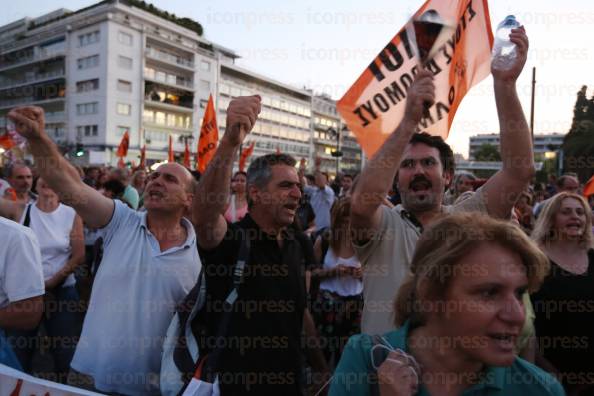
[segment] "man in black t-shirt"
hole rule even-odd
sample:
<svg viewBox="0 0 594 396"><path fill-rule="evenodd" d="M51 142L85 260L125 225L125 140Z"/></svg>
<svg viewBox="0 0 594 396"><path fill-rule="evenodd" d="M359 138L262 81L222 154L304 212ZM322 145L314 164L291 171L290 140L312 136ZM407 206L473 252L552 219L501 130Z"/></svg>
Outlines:
<svg viewBox="0 0 594 396"><path fill-rule="evenodd" d="M231 178L232 166L240 145L254 125L261 108L259 96L234 98L227 111L227 130L197 189L192 212L205 272L207 289L206 318L209 335L218 334L225 300L233 288L233 269L238 257L242 238L246 235L250 242L250 253L222 344L206 346L221 351L218 367L218 378L222 395L302 395L302 354L312 342L302 342L302 331L314 329L306 306L304 270L308 263L303 243L306 238L292 227L301 196L300 183L293 157L282 154L271 154L254 159L247 172L247 182L249 211L242 221L231 225L226 222L223 215L229 195L229 183L223 182ZM325 369L322 354L318 351L310 355L312 366L320 371Z"/></svg>

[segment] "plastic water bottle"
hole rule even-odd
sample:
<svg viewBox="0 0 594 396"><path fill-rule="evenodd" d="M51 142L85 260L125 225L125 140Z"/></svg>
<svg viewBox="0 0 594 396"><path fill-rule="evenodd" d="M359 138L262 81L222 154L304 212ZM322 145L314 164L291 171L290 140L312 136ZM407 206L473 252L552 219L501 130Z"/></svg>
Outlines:
<svg viewBox="0 0 594 396"><path fill-rule="evenodd" d="M493 68L500 70L505 70L510 69L517 55L516 45L510 41L509 36L512 29L518 28L520 24L516 19L514 15L508 15L498 26L495 36L494 45L492 51L492 56Z"/></svg>

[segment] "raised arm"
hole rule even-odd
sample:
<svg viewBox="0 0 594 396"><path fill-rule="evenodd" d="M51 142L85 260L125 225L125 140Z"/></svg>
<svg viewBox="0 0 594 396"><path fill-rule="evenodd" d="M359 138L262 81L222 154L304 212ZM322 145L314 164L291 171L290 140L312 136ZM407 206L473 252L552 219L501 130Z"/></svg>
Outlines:
<svg viewBox="0 0 594 396"><path fill-rule="evenodd" d="M511 31L510 38L517 46L517 56L511 69L503 71L492 69L494 84L494 90L500 128L500 148L502 160L502 169L495 174L482 188L489 215L500 218L509 218L512 208L520 194L529 184L535 172L531 134L516 91L516 81L522 71L527 58L528 40L523 27Z"/></svg>
<svg viewBox="0 0 594 396"><path fill-rule="evenodd" d="M419 72L407 93L407 100L404 118L395 131L387 139L362 171L359 180L351 194L351 226L355 233L355 242L360 243L372 239L379 228L381 223L381 206L391 187L404 151L422 116L424 102L434 103L435 97L435 89L432 74L424 70Z"/></svg>
<svg viewBox="0 0 594 396"><path fill-rule="evenodd" d="M239 147L253 127L261 108L261 98L257 96L239 97L232 100L227 110L226 131L214 155L198 185L194 198L192 211L194 224L196 228L199 246L206 250L214 248L220 244L227 230L227 225L224 217L224 213L229 197L233 163L238 153Z"/></svg>
<svg viewBox="0 0 594 396"><path fill-rule="evenodd" d="M114 208L114 202L83 182L75 168L61 155L56 146L45 132L44 111L39 107L23 107L13 109L8 114L8 118L16 125L16 131L28 140L30 150L34 157L37 168L41 176L47 183L60 197L60 201L74 208L88 226L94 228L100 228L106 225L111 219Z"/></svg>

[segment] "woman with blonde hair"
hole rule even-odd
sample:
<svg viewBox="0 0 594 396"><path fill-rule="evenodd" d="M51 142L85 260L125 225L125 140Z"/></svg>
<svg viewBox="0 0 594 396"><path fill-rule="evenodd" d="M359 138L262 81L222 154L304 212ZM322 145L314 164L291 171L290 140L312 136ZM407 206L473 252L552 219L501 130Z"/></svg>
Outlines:
<svg viewBox="0 0 594 396"><path fill-rule="evenodd" d="M463 395L564 395L562 387L553 377L535 366L516 356L516 341L524 324L525 315L522 300L524 292L538 289L548 270L548 261L535 244L516 226L475 213L446 216L435 223L422 234L416 246L408 277L398 292L395 304L395 330L380 336L358 335L351 338L345 349L332 381L330 395Z"/></svg>
<svg viewBox="0 0 594 396"><path fill-rule="evenodd" d="M594 321L591 316L594 305L594 256L592 226L592 214L585 199L576 193L561 192L549 200L537 220L532 236L550 261L551 269L540 290L531 296L536 317L535 326L540 353L537 358L537 365L559 374L569 395L591 394L594 390L594 364L592 360L594 353Z"/></svg>

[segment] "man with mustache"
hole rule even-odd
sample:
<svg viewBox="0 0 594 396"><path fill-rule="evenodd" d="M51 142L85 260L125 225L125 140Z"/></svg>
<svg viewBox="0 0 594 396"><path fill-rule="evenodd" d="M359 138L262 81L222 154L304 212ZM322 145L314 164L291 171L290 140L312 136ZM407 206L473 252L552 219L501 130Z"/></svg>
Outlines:
<svg viewBox="0 0 594 396"><path fill-rule="evenodd" d="M483 186L469 198L458 204L451 206L442 205L444 191L450 185L454 172L454 157L451 149L441 138L423 133L416 133L417 127L423 116L424 102L434 103L435 97L435 88L432 74L424 69L417 73L415 80L408 90L405 115L400 124L363 170L359 182L352 193L351 224L355 234L355 247L364 269L364 309L362 321L362 333L381 334L392 329L392 318L394 291L398 289L408 271L417 240L425 227L446 214L461 211L480 211L499 218L509 218L514 203L519 195L528 185L534 173L533 155L530 132L516 92L516 81L525 64L528 46L528 40L523 27L511 31L510 40L516 44L518 53L511 68L504 71L492 69L495 98L501 130L501 152L503 167ZM385 207L382 203L396 174L403 203L392 209Z"/></svg>

